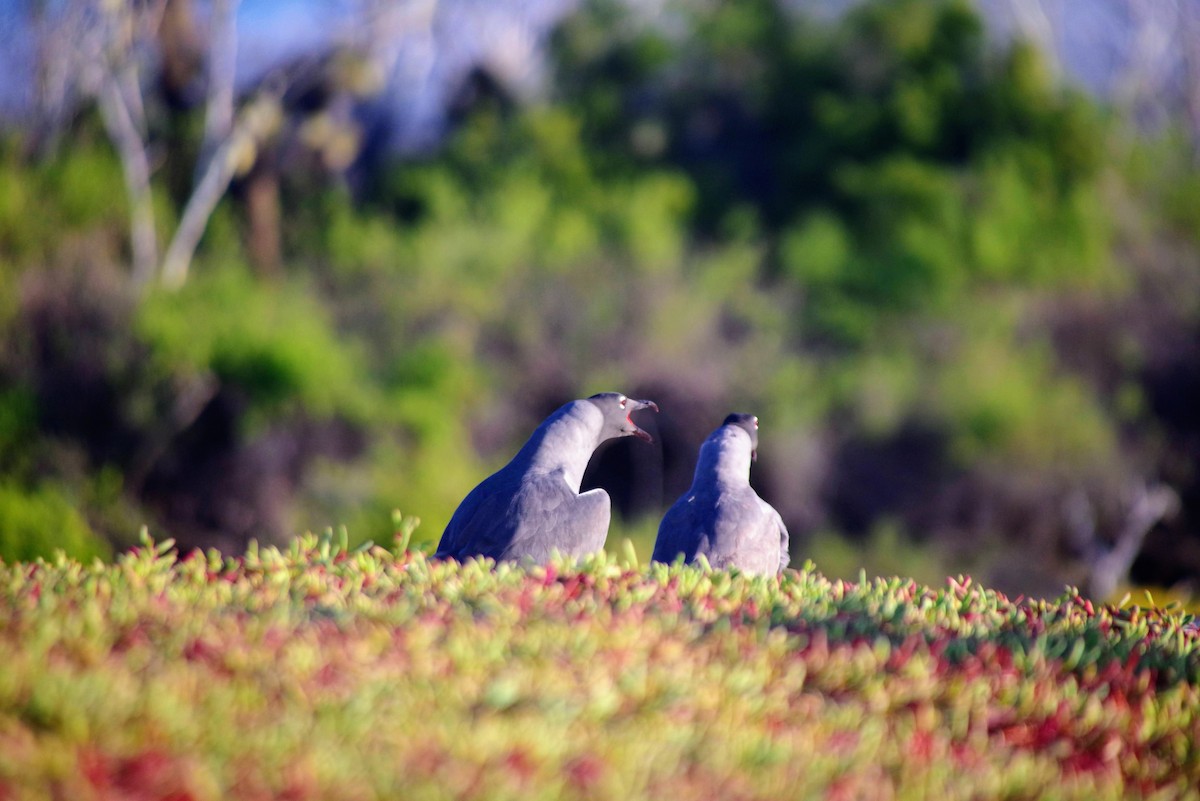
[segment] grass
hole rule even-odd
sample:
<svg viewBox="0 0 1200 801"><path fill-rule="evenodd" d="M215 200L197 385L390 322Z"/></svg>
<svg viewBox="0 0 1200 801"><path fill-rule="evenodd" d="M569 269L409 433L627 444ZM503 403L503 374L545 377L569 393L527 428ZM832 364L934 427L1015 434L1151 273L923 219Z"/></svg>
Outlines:
<svg viewBox="0 0 1200 801"><path fill-rule="evenodd" d="M1093 605L1071 590L1055 601L1010 600L961 576L933 589L902 578L830 582L808 565L772 580L678 566L634 567L608 557L538 567L430 562L423 553L370 547L351 552L331 538L307 536L286 551L252 548L238 559L196 552L179 559L168 543L144 545L111 565L58 561L0 565L0 799L543 799L1021 798L1096 799L1196 797L1200 779L1200 638L1177 611Z"/></svg>

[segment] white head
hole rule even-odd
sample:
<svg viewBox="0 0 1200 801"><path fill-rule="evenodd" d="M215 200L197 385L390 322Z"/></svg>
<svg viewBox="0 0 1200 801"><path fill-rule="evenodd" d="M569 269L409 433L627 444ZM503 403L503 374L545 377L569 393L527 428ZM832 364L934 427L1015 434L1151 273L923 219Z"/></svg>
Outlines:
<svg viewBox="0 0 1200 801"><path fill-rule="evenodd" d="M620 393L607 392L594 395L586 399L600 411L603 417L600 441L625 436L634 436L647 442L653 442L651 435L636 425L631 418L632 412L644 409L651 409L655 412L660 411L654 401L632 399Z"/></svg>

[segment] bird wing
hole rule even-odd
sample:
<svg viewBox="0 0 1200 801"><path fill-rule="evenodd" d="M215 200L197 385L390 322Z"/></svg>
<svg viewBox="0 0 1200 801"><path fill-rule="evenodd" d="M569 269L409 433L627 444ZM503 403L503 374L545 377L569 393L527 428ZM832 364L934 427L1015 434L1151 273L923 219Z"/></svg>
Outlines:
<svg viewBox="0 0 1200 801"><path fill-rule="evenodd" d="M511 476L502 471L488 478L468 494L455 512L440 541L436 556L463 560L472 556L484 556L499 560L529 558L539 562L545 561L555 548L567 554L578 556L601 549L607 536L610 517L610 506L608 494L600 488L579 495L568 485L561 471Z"/></svg>
<svg viewBox="0 0 1200 801"><path fill-rule="evenodd" d="M681 553L687 563L694 559L704 532L700 510L704 503L694 493L688 492L678 499L668 510L660 523L652 556L653 561L672 563Z"/></svg>
<svg viewBox="0 0 1200 801"><path fill-rule="evenodd" d="M498 559L515 534L515 520L510 511L519 482L512 479L501 471L484 480L470 492L458 506L444 532L435 555L439 557L450 557L462 560L472 556L484 556Z"/></svg>
<svg viewBox="0 0 1200 801"><path fill-rule="evenodd" d="M701 539L700 552L705 554L711 565L717 568L736 567L743 571L764 575L775 575L780 569L781 550L786 554L786 540L781 546L781 535L786 538L786 531L779 516L748 485L740 490L720 492L713 507L711 521L705 525L712 531L707 540Z"/></svg>
<svg viewBox="0 0 1200 801"><path fill-rule="evenodd" d="M715 505L712 526L712 535L708 557L711 564L719 568L734 567L761 572L761 562L763 515L752 490L747 486L745 491L732 492L728 491L721 493Z"/></svg>
<svg viewBox="0 0 1200 801"><path fill-rule="evenodd" d="M781 572L788 567L790 560L790 536L787 528L778 512L767 502L759 498L758 500L764 512L768 528L765 536L768 541L777 538L778 542L778 567L777 572Z"/></svg>
<svg viewBox="0 0 1200 801"><path fill-rule="evenodd" d="M602 549L607 536L611 512L609 496L602 488L577 494L567 482L562 470L526 476L512 504L511 513L515 520L514 533L501 555L504 559L530 559L543 563L555 549L570 556L582 556Z"/></svg>
<svg viewBox="0 0 1200 801"><path fill-rule="evenodd" d="M738 493L719 492L704 488L691 490L679 499L668 511L661 522L652 560L670 563L682 553L686 562L691 563L700 555L705 556L711 566L720 569L733 566L741 566L746 541L753 541L754 537L746 534L757 522L758 510Z"/></svg>

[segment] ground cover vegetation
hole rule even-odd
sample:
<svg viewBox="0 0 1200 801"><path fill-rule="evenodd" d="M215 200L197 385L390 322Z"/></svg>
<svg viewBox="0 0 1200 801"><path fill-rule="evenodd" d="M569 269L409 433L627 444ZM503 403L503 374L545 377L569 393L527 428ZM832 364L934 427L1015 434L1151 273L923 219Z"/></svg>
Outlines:
<svg viewBox="0 0 1200 801"><path fill-rule="evenodd" d="M679 565L640 566L601 554L578 565L557 561L537 567L432 561L399 538L394 550L309 535L284 550L254 545L238 558L145 542L110 564L65 559L0 564L0 797L17 801L44 797L177 799L564 798L1164 799L1196 797L1200 772L1200 637L1180 612L1094 604L1071 589L1055 600L1010 599L961 576L930 588L906 578L828 580L809 564L770 580Z"/></svg>
<svg viewBox="0 0 1200 801"><path fill-rule="evenodd" d="M1134 579L1170 586L1200 572L1196 330L1200 317L1200 173L1182 140L1140 138L1090 99L1057 84L1029 46L990 44L966 2L867 2L843 18L817 22L767 0L732 4L680 3L658 24L620 4L586 3L552 37L550 82L540 100L520 99L483 67L461 88L455 125L436 151L404 158L366 147L330 162L314 131L330 132L347 60L332 57L316 88L295 85L280 97L277 132L247 159L212 217L182 286L135 283L120 160L97 113L83 104L48 138L40 127L14 133L0 150L0 555L29 559L61 547L84 559L121 550L143 523L184 543L240 553L250 538L281 543L297 532L345 522L356 537L385 539L393 507L424 518L416 537L435 539L458 500L562 401L612 387L660 402L656 449L616 446L599 456L587 483L604 483L617 505L615 544L628 529L644 558L660 511L688 485L698 443L731 409L755 412L764 423L755 483L793 530L797 560L812 554L833 573L974 571L1005 590L1054 595L1066 581L1104 598L1134 562ZM154 151L153 215L163 230L180 220L199 148L200 112L174 73L146 83L146 137ZM351 130L337 142L369 142L368 131Z"/></svg>

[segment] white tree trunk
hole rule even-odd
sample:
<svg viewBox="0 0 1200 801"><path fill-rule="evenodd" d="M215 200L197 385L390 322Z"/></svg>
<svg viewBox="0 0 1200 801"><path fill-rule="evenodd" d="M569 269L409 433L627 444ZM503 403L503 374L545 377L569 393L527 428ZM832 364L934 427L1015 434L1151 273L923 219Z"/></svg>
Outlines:
<svg viewBox="0 0 1200 801"><path fill-rule="evenodd" d="M207 72L207 96L204 133L195 171L195 181L198 186L208 169L210 161L222 143L227 140L233 130L237 42L236 12L240 0L213 0L212 4Z"/></svg>
<svg viewBox="0 0 1200 801"><path fill-rule="evenodd" d="M114 76L110 74L104 80L99 92L98 101L105 127L116 149L122 165L130 209L130 230L133 267L131 278L136 288L144 287L154 275L158 261L158 242L154 218L151 182L151 170L143 136L135 122L125 95Z"/></svg>

